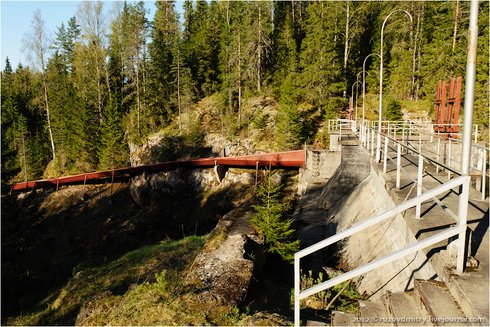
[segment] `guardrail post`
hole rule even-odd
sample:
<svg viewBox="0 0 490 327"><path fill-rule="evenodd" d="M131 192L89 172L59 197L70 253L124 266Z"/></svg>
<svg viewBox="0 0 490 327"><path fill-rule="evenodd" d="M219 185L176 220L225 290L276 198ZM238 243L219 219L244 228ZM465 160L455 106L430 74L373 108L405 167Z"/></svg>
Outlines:
<svg viewBox="0 0 490 327"><path fill-rule="evenodd" d="M366 128L364 124L361 125L362 135L362 142L363 146L365 146L366 138Z"/></svg>
<svg viewBox="0 0 490 327"><path fill-rule="evenodd" d="M451 152L452 144L451 139L452 138L448 137L448 154L447 163L449 168L451 168ZM451 177L451 171L449 170L447 170L448 175L448 179L452 178Z"/></svg>
<svg viewBox="0 0 490 327"><path fill-rule="evenodd" d="M374 156L374 136L375 132L374 127L371 131L371 156Z"/></svg>
<svg viewBox="0 0 490 327"><path fill-rule="evenodd" d="M437 162L440 162L440 136L438 131L437 136L438 141L437 144ZM439 169L440 169L439 165L436 164L436 173L439 173Z"/></svg>
<svg viewBox="0 0 490 327"><path fill-rule="evenodd" d="M360 128L361 138L361 144L363 144L364 140L364 126L361 122Z"/></svg>
<svg viewBox="0 0 490 327"><path fill-rule="evenodd" d="M300 302L299 298L300 288L300 258L296 256L295 255L294 262L294 326L298 327L299 325L300 327Z"/></svg>
<svg viewBox="0 0 490 327"><path fill-rule="evenodd" d="M395 128L393 130L393 146L395 146L397 141L398 141L397 134L398 136L398 127L399 129L398 125L395 125Z"/></svg>
<svg viewBox="0 0 490 327"><path fill-rule="evenodd" d="M487 155L487 151L485 147L483 150L483 157L482 176L482 180L481 185L482 201L485 200L486 196L486 167Z"/></svg>
<svg viewBox="0 0 490 327"><path fill-rule="evenodd" d="M370 129L368 128L366 128L366 135L365 146L368 151L369 151L370 137Z"/></svg>
<svg viewBox="0 0 490 327"><path fill-rule="evenodd" d="M400 179L401 161L401 145L399 142L397 145L397 163L396 180L396 188L399 189L400 189Z"/></svg>
<svg viewBox="0 0 490 327"><path fill-rule="evenodd" d="M417 188L417 196L421 195L422 193L422 188L423 168L423 157L421 153L419 151L418 164L418 169ZM416 218L420 220L421 214L421 203L416 204Z"/></svg>
<svg viewBox="0 0 490 327"><path fill-rule="evenodd" d="M405 124L403 124L402 129L402 138L401 142L404 143L405 143L405 145L409 144L406 142L405 141Z"/></svg>
<svg viewBox="0 0 490 327"><path fill-rule="evenodd" d="M387 136L385 136L384 143L384 150L383 167L383 172L386 173L387 169L387 158L388 144L389 140Z"/></svg>
<svg viewBox="0 0 490 327"><path fill-rule="evenodd" d="M429 126L430 130L429 132L430 134L430 143L433 143L433 124L430 124Z"/></svg>

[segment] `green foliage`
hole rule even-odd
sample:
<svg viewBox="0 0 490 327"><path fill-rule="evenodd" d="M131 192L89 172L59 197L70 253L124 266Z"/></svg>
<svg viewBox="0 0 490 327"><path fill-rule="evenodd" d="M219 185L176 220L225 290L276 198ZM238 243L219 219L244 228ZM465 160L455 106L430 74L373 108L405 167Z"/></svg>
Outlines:
<svg viewBox="0 0 490 327"><path fill-rule="evenodd" d="M101 140L99 150L99 168L104 169L123 167L128 164L128 154L129 150L124 136L122 127L121 114L119 111L115 102L112 101L105 112L105 118L102 125L101 136Z"/></svg>
<svg viewBox="0 0 490 327"><path fill-rule="evenodd" d="M299 250L299 240L294 240L294 231L291 227L293 221L290 219L284 219L284 215L289 208L289 203L280 203L279 198L282 185L274 183L272 178L271 173L267 173L265 181L260 184L258 190L258 197L261 204L253 206L256 211L252 218L251 222L258 232L263 236L269 252L277 253L285 260L291 262L294 260L294 253Z"/></svg>
<svg viewBox="0 0 490 327"><path fill-rule="evenodd" d="M44 95L46 85L57 161L50 164L50 172L57 174L122 165L128 162L128 144L144 142L147 136L170 125L177 125L190 143L200 143L200 133L186 132L181 118L190 113L193 103L217 92L225 104L219 108L219 131L231 138L242 136L251 120L254 128L263 129L265 121L260 117L252 119L246 116L244 106L248 97L273 95L280 104L275 130L280 148L291 149L313 140L320 118L344 117L347 103L344 92L356 81L365 57L372 53L379 53L382 21L395 9L407 9L413 16L412 31L406 14L398 12L387 21L384 32L384 96L396 98L405 107L428 111L434 98L436 82L465 74L469 2L388 2L304 1L298 2L184 1L181 23L174 1L158 1L152 23L147 20L144 4L140 2L114 3L112 21L103 15L103 3L84 2L75 16L57 26L51 48L46 48L43 64L37 60L36 65L42 72L20 67L14 72L8 61L2 74L2 181L17 179L41 177L52 156ZM488 2L480 2L474 121L484 128L483 139L488 128L489 84ZM379 57L373 56L367 61L366 100L366 118L376 118L376 97L379 90ZM31 46L37 42L34 31L26 39ZM265 144L271 132L259 138ZM305 105L315 109L303 110ZM109 34L101 33L109 27Z"/></svg>
<svg viewBox="0 0 490 327"><path fill-rule="evenodd" d="M388 103L385 116L387 120L394 121L402 120L403 116L401 109L401 105L399 101L398 101L394 98L390 98L388 102Z"/></svg>
<svg viewBox="0 0 490 327"><path fill-rule="evenodd" d="M300 302L300 306L303 308L312 308L318 310L325 310L334 297L338 296L335 302L333 302L329 308L329 312L337 310L345 312L357 312L358 306L357 307L358 300L362 299L361 295L356 290L352 284L348 282L344 282L336 285L333 287L310 296L307 304L305 300ZM317 277L315 278L311 270L306 274L301 274L300 289L307 289L328 280L323 277L329 277L328 279L334 278L336 276L326 276L321 272L319 272ZM291 294L291 303L294 299L294 291ZM345 283L349 283L347 287Z"/></svg>

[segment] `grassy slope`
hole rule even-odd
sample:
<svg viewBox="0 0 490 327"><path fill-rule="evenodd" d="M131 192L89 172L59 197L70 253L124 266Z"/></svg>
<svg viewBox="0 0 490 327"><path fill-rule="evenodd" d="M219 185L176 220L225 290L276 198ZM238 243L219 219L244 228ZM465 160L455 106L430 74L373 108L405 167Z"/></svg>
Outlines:
<svg viewBox="0 0 490 327"><path fill-rule="evenodd" d="M154 285L158 285L155 275L159 275L166 270L165 279L168 283L168 292L173 292L172 288L178 285L183 271L190 265L204 244L206 237L202 236L192 236L176 241L164 241L157 244L146 246L127 253L116 260L100 267L83 270L75 274L63 288L54 296L50 296L40 302L37 311L12 318L5 322L10 325L36 325L69 324L74 323L74 314L78 313L81 304L95 296L100 299L116 299L121 297L112 294L123 293L122 298L126 297L140 305L142 290L149 287L149 294L145 295L152 298L151 302L158 299L152 291ZM136 317L130 307L125 316ZM131 323L122 323L122 325L141 324L138 320L132 320ZM110 322L105 320L104 325ZM125 315L122 311L121 318Z"/></svg>

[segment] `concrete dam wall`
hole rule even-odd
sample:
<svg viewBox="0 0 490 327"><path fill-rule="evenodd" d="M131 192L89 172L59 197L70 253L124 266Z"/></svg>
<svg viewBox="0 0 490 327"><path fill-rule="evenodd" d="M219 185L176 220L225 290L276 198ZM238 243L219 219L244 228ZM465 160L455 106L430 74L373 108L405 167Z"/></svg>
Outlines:
<svg viewBox="0 0 490 327"><path fill-rule="evenodd" d="M340 163L335 171L325 180L320 192L316 191L316 200L310 197L308 206L301 209L301 200L297 212L297 219L309 224L298 231L304 247L344 230L358 223L362 222L395 206L394 202L385 188L383 179L372 166L367 152L354 141L342 142ZM416 242L415 236L407 224L403 215L400 214L377 225L371 227L346 239L337 246L341 267L347 271L394 252ZM415 278L429 279L438 275L423 252L419 252L414 255L408 256L378 269L372 271L354 280L360 293L371 295L373 299L380 297L385 291L400 292L412 289ZM309 216L306 220L302 218L302 214ZM308 186L305 195L310 195ZM313 229L315 242L311 238ZM328 262L322 261L323 265L328 266ZM315 211L310 207L315 203ZM324 159L330 158L327 153Z"/></svg>

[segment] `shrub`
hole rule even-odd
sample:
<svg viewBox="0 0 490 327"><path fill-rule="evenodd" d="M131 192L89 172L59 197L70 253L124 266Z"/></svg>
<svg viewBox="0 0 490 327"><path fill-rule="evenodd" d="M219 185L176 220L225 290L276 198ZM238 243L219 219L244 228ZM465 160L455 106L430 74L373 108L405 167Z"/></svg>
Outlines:
<svg viewBox="0 0 490 327"><path fill-rule="evenodd" d="M254 206L256 212L253 216L251 221L256 230L263 236L269 252L278 253L285 261L292 262L294 259L294 253L299 250L299 240L294 240L294 229L291 229L292 219L283 219L285 213L289 208L288 203L281 203L278 199L280 195L281 184L273 183L270 172L267 172L266 179L259 185L258 194L260 204Z"/></svg>
<svg viewBox="0 0 490 327"><path fill-rule="evenodd" d="M403 116L401 109L401 106L400 102L393 98L391 98L388 103L386 112L385 116L387 120L393 121L402 120Z"/></svg>

